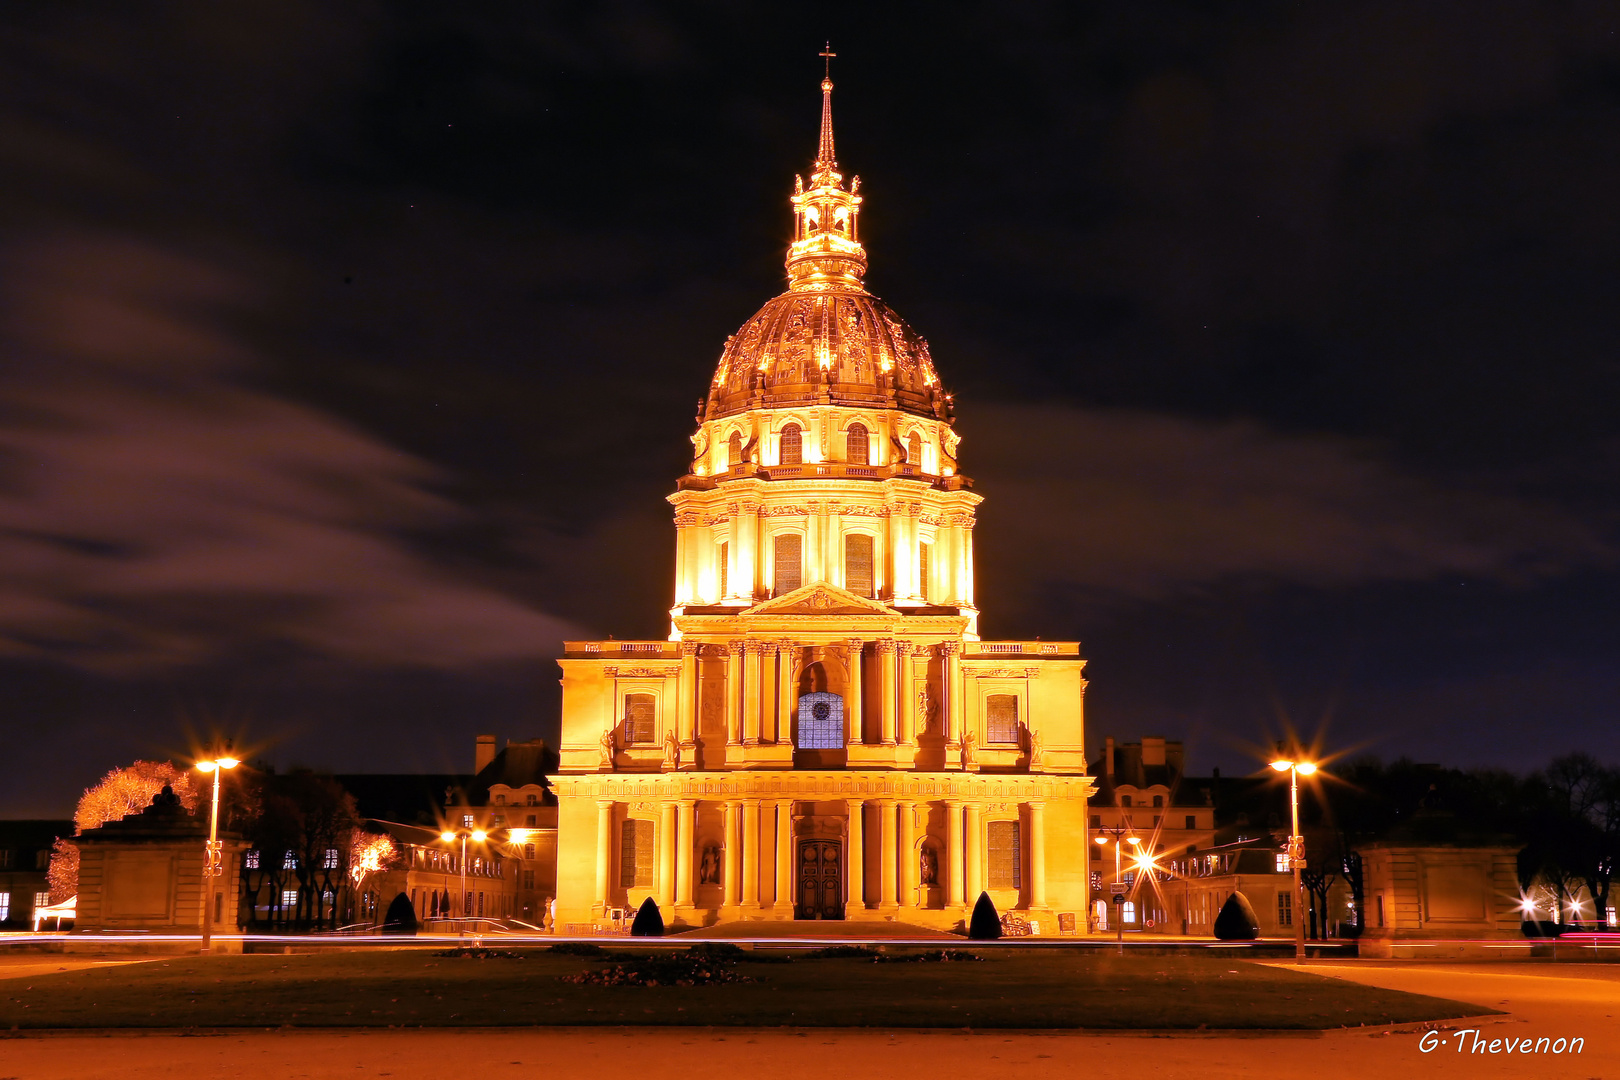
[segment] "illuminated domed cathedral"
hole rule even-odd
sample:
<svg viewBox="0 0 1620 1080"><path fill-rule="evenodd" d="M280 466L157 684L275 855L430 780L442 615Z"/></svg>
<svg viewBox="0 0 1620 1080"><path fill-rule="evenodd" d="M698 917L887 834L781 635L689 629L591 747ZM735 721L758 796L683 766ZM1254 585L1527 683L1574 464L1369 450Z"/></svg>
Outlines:
<svg viewBox="0 0 1620 1080"><path fill-rule="evenodd" d="M823 81L819 149L808 181L796 177L786 288L727 339L694 433L692 466L674 491L676 582L669 641L568 642L564 659L556 918L559 930L584 930L653 897L670 927L738 920L848 919L959 928L984 890L1000 912L1021 911L1044 934L1085 930L1088 887L1082 669L1078 643L980 640L974 591L973 528L980 497L960 469L951 395L944 390L924 339L864 286L868 258L860 240L860 178L845 182L834 154L830 78Z"/></svg>

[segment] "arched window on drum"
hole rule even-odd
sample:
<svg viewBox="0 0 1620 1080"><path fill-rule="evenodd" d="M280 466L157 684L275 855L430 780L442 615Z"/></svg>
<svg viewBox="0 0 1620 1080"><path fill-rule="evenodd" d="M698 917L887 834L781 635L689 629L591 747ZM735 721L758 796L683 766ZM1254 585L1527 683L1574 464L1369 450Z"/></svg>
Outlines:
<svg viewBox="0 0 1620 1080"><path fill-rule="evenodd" d="M734 466L742 463L742 439L740 433L733 433L727 443L727 459L728 465Z"/></svg>
<svg viewBox="0 0 1620 1080"><path fill-rule="evenodd" d="M849 427L847 433L847 451L846 456L848 463L858 465L870 465L870 437L868 429L858 422Z"/></svg>
<svg viewBox="0 0 1620 1080"><path fill-rule="evenodd" d="M845 745L844 718L844 702L842 696L828 692L813 692L799 697L797 731L795 746L800 750L823 749L842 749Z"/></svg>
<svg viewBox="0 0 1620 1080"><path fill-rule="evenodd" d="M783 465L797 465L802 463L802 431L798 425L789 423L782 431L780 438L780 446L779 463Z"/></svg>
<svg viewBox="0 0 1620 1080"><path fill-rule="evenodd" d="M906 456L907 463L920 468L922 464L923 454L922 441L920 435L915 432L908 438Z"/></svg>

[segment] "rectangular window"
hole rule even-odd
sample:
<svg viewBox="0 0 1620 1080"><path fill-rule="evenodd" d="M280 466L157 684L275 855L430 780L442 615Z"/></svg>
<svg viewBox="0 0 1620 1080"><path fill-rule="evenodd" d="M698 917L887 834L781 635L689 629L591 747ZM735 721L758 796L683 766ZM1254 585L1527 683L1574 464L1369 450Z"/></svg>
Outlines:
<svg viewBox="0 0 1620 1080"><path fill-rule="evenodd" d="M1291 894L1286 892L1279 892L1277 896L1278 927L1290 927L1294 924L1292 920L1293 912L1293 898Z"/></svg>
<svg viewBox="0 0 1620 1080"><path fill-rule="evenodd" d="M729 570L728 561L729 543L723 542L718 545L718 563L719 597L723 598L728 595L728 578Z"/></svg>
<svg viewBox="0 0 1620 1080"><path fill-rule="evenodd" d="M256 850L250 850L244 853L243 860L244 867L248 869L260 869L260 852Z"/></svg>
<svg viewBox="0 0 1620 1080"><path fill-rule="evenodd" d="M0 892L0 922L4 922L9 920L10 916L11 894L8 892Z"/></svg>
<svg viewBox="0 0 1620 1080"><path fill-rule="evenodd" d="M11 849L0 849L0 869L7 869L11 868L13 860L13 853Z"/></svg>
<svg viewBox="0 0 1620 1080"><path fill-rule="evenodd" d="M298 865L297 855L293 852L289 851L284 853L282 869L287 870L297 869Z"/></svg>
<svg viewBox="0 0 1620 1080"><path fill-rule="evenodd" d="M530 814L525 816L525 823L526 827L535 827L537 823L537 819L536 815Z"/></svg>
<svg viewBox="0 0 1620 1080"><path fill-rule="evenodd" d="M535 846L533 843L524 845L525 858L531 860L535 859Z"/></svg>
<svg viewBox="0 0 1620 1080"><path fill-rule="evenodd" d="M283 890L281 900L281 907L285 910L295 909L298 902L298 890L294 889Z"/></svg>
<svg viewBox="0 0 1620 1080"><path fill-rule="evenodd" d="M323 869L336 869L339 865L339 853L337 849L326 849L323 864Z"/></svg>
<svg viewBox="0 0 1620 1080"><path fill-rule="evenodd" d="M495 805L502 806L506 804L506 794L496 794L494 800Z"/></svg>
<svg viewBox="0 0 1620 1080"><path fill-rule="evenodd" d="M1276 872L1282 873L1290 870L1289 857L1286 853L1277 853L1275 856L1275 863L1274 868Z"/></svg>
<svg viewBox="0 0 1620 1080"><path fill-rule="evenodd" d="M525 806L539 806L539 798L536 794L530 793L525 796Z"/></svg>
<svg viewBox="0 0 1620 1080"><path fill-rule="evenodd" d="M523 888L527 890L533 890L535 887L535 872L532 870L525 870L523 873Z"/></svg>
<svg viewBox="0 0 1620 1080"><path fill-rule="evenodd" d="M470 828L474 826L475 821L473 815L468 814L462 816L462 823L463 827Z"/></svg>
<svg viewBox="0 0 1620 1080"><path fill-rule="evenodd" d="M1152 805L1156 808L1164 807L1164 796L1160 795L1154 795Z"/></svg>
<svg viewBox="0 0 1620 1080"><path fill-rule="evenodd" d="M1379 894L1376 898L1377 918L1377 926L1381 928L1386 927L1385 914L1385 903L1383 894Z"/></svg>
<svg viewBox="0 0 1620 1080"><path fill-rule="evenodd" d="M1090 872L1090 887L1092 891L1102 891L1102 872L1095 869Z"/></svg>
<svg viewBox="0 0 1620 1080"><path fill-rule="evenodd" d="M1101 829L1102 823L1100 815L1091 815L1090 820L1090 824L1093 829Z"/></svg>
<svg viewBox="0 0 1620 1080"><path fill-rule="evenodd" d="M46 892L36 892L34 896L34 908L37 910L49 906L50 902L50 894L47 890Z"/></svg>
<svg viewBox="0 0 1620 1080"><path fill-rule="evenodd" d="M1185 829L1190 830L1196 829L1196 815L1187 815L1185 819Z"/></svg>
<svg viewBox="0 0 1620 1080"><path fill-rule="evenodd" d="M1019 740L1018 699L1015 695L990 695L986 700L986 741L990 744L1017 744Z"/></svg>
<svg viewBox="0 0 1620 1080"><path fill-rule="evenodd" d="M1019 888L1021 884L1021 858L1020 823L1015 821L992 821L988 825L990 884L992 888Z"/></svg>
<svg viewBox="0 0 1620 1080"><path fill-rule="evenodd" d="M624 727L626 742L630 745L652 745L655 740L655 697L650 694L628 694L625 699L625 710Z"/></svg>
<svg viewBox="0 0 1620 1080"><path fill-rule="evenodd" d="M650 887L653 883L653 821L632 819L624 821L621 826L621 858L620 885L625 888L636 887Z"/></svg>
<svg viewBox="0 0 1620 1080"><path fill-rule="evenodd" d="M929 574L930 552L931 545L927 543L920 543L918 550L918 593L926 601L929 597Z"/></svg>
<svg viewBox="0 0 1620 1080"><path fill-rule="evenodd" d="M874 595L873 537L862 534L850 534L845 536L845 588L859 596L870 597Z"/></svg>
<svg viewBox="0 0 1620 1080"><path fill-rule="evenodd" d="M781 533L774 538L774 554L773 589L775 595L779 596L799 588L802 583L802 537L793 533Z"/></svg>
<svg viewBox="0 0 1620 1080"><path fill-rule="evenodd" d="M1120 795L1120 806L1127 808L1132 807L1133 804L1131 795Z"/></svg>
<svg viewBox="0 0 1620 1080"><path fill-rule="evenodd" d="M35 853L34 868L37 870L48 870L51 853L51 849L41 849Z"/></svg>

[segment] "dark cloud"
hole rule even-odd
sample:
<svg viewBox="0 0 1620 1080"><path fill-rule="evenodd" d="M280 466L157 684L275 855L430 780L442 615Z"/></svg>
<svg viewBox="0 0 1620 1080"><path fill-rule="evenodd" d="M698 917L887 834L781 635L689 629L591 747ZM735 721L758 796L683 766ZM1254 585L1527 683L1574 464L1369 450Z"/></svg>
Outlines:
<svg viewBox="0 0 1620 1080"><path fill-rule="evenodd" d="M411 539L454 527L467 513L435 490L446 474L317 409L277 398L248 384L254 357L228 333L229 309L252 302L242 285L205 264L138 244L87 241L44 243L8 267L5 410L0 429L0 652L149 677L169 667L222 661L237 651L281 642L329 660L361 665L455 668L547 654L565 636L566 624L424 558Z"/></svg>

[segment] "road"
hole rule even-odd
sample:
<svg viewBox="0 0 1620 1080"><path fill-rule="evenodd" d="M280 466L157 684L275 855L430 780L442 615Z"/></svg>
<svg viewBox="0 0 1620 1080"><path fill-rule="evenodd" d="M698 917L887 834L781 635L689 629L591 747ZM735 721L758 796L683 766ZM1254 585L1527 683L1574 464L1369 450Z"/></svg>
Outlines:
<svg viewBox="0 0 1620 1080"><path fill-rule="evenodd" d="M867 1080L934 1075L960 1080L1004 1080L1013 1067L1022 1080L1042 1080L1148 1069L1157 1077L1434 1077L1620 1078L1620 965L1530 963L1462 965L1337 960L1308 965L1314 972L1375 985L1463 1000L1506 1011L1507 1015L1455 1022L1429 1038L1448 1040L1425 1054L1418 1030L1407 1028L1282 1035L1189 1034L1157 1036L942 1031L682 1029L549 1029L449 1031L251 1032L197 1036L162 1033L25 1037L0 1040L0 1080L167 1080L171 1077L325 1080L340 1077L521 1077L543 1069L593 1080L771 1076L775 1080ZM1533 1056L1488 1053L1490 1039L1583 1037L1583 1053ZM1457 1054L1458 1028L1479 1030L1486 1052Z"/></svg>

